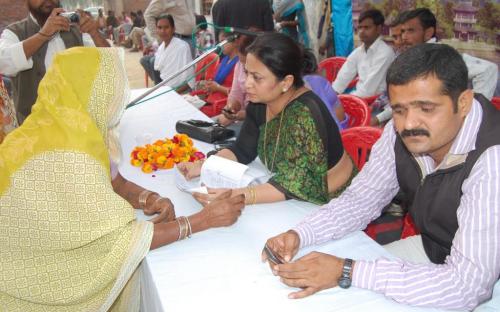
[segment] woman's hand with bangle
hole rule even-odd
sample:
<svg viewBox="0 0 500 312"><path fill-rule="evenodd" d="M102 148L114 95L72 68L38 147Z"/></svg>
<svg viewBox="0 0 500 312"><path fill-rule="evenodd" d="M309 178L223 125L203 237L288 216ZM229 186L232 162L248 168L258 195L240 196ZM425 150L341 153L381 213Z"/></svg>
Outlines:
<svg viewBox="0 0 500 312"><path fill-rule="evenodd" d="M200 176L202 164L203 164L203 161L196 161L194 162L185 162L177 164L177 168L180 172L186 179L186 180L190 180L199 176Z"/></svg>
<svg viewBox="0 0 500 312"><path fill-rule="evenodd" d="M152 215L157 213L160 214L149 221L154 223L167 222L175 220L175 211L174 206L170 200L170 199L156 195L158 196L150 196L144 208L144 214L148 215Z"/></svg>

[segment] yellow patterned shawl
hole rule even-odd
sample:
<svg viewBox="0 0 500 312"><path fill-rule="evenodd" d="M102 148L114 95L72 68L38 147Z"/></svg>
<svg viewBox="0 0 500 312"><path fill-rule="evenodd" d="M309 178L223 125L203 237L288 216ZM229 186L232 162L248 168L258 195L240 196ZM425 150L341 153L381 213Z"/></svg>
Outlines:
<svg viewBox="0 0 500 312"><path fill-rule="evenodd" d="M8 135L0 147L0 311L105 311L137 308L137 301L133 304L128 301L139 289L130 283L137 280L136 268L149 249L153 230L152 223L135 221L133 209L128 203L113 191L110 181L109 154L106 146L109 121L115 122L127 98L124 91L128 89L121 53L119 49L73 48L58 54L49 70L40 84L37 101L31 114L21 126Z"/></svg>

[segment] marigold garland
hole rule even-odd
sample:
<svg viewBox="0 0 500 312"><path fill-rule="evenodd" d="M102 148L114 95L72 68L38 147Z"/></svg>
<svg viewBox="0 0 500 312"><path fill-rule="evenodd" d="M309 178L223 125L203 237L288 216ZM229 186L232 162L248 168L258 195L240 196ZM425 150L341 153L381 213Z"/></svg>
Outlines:
<svg viewBox="0 0 500 312"><path fill-rule="evenodd" d="M151 144L147 144L144 146L138 146L134 148L130 155L131 159L130 161L133 166L140 167L144 173L150 173L162 169L169 169L173 168L175 164L182 162L195 162L193 161L204 159L205 155L193 146L193 142L189 136L185 134L176 134L172 139L158 140Z"/></svg>

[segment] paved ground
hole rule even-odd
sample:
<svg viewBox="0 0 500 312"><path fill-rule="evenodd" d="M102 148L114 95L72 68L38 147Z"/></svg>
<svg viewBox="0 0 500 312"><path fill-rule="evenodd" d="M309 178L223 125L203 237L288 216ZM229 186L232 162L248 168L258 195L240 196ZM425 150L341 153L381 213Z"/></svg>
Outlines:
<svg viewBox="0 0 500 312"><path fill-rule="evenodd" d="M142 56L142 52L129 52L130 49L125 49L125 67L126 69L130 87L131 89L144 88L145 86L145 72L141 65L140 65L139 61ZM151 81L149 81L150 88L152 85Z"/></svg>

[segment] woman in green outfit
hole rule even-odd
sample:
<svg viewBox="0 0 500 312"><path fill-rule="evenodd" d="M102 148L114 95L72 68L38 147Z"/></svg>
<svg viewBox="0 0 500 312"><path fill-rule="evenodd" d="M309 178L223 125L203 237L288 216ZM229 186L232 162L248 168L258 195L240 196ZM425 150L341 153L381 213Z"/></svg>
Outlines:
<svg viewBox="0 0 500 312"><path fill-rule="evenodd" d="M303 48L286 35L274 33L259 36L249 48L245 68L247 75L245 87L250 103L247 108L246 117L239 137L231 147L218 151L217 155L246 164L251 163L258 155L273 177L265 184L233 190L233 194L244 193L247 204L281 201L292 198L322 204L328 202L330 193L334 195L342 191L353 175L353 164L343 148L339 131L335 122L320 98L304 86L302 74L313 55L304 52ZM186 163L178 165L181 172L189 179L200 175L201 163ZM201 203L211 200L223 190L219 189L211 189L208 194L194 194Z"/></svg>

